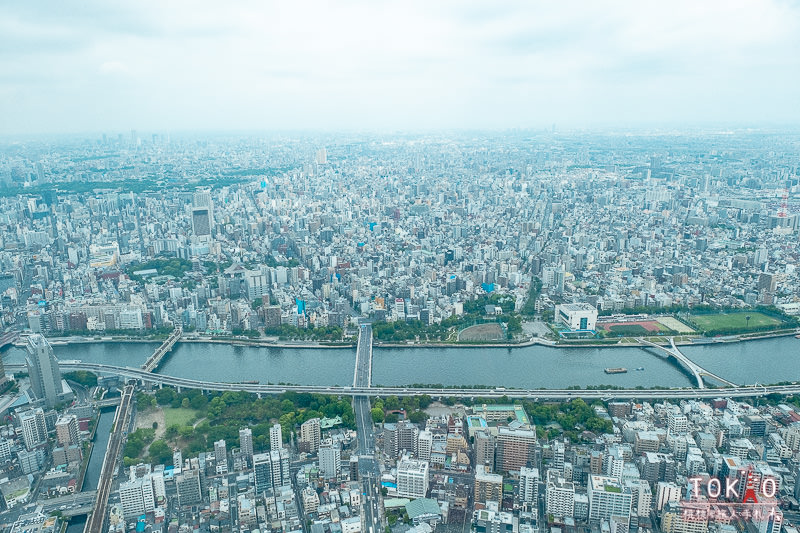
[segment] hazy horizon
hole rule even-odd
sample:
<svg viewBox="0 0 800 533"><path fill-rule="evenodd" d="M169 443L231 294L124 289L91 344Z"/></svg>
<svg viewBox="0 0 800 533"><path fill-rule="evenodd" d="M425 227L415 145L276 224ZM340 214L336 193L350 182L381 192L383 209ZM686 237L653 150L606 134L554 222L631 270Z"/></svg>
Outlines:
<svg viewBox="0 0 800 533"><path fill-rule="evenodd" d="M405 132L540 129L622 129L795 128L800 122L800 104L796 96L800 78L800 4L777 0L757 2L673 2L662 4L569 2L557 5L413 2L400 4L362 2L270 4L248 1L231 6L210 3L94 2L78 5L50 2L0 5L0 136L140 131L145 132Z"/></svg>

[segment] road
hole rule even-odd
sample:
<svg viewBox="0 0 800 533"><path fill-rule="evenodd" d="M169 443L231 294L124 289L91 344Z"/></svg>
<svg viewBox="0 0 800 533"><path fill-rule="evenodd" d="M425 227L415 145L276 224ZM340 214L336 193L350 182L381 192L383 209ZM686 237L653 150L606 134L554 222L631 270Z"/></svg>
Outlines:
<svg viewBox="0 0 800 533"><path fill-rule="evenodd" d="M372 533L381 533L380 468L374 454L375 446L373 424L371 416L369 396L360 395L353 398L354 411L357 427L359 461L358 465L359 473L359 479L362 483L364 503L362 509L363 532L368 533L372 527ZM372 338L371 324L360 324L359 329L359 337L357 349L353 389L369 389L371 380Z"/></svg>
<svg viewBox="0 0 800 533"><path fill-rule="evenodd" d="M596 399L614 398L619 399L711 399L721 397L733 398L756 397L772 394L787 395L800 394L800 384L762 386L754 385L713 389L684 388L676 389L663 388L619 389L514 389L501 387L483 388L373 387L360 385L355 387L298 385L273 385L204 381L151 373L135 368L78 361L59 361L61 371L84 370L105 375L114 375L137 380L141 382L208 391L242 391L260 394L279 394L291 391L301 393L324 394L344 396L403 396L428 395L434 397L467 397L524 399L568 400L573 398ZM24 371L24 365L10 364L4 367L9 372ZM359 361L357 366L364 364Z"/></svg>
<svg viewBox="0 0 800 533"><path fill-rule="evenodd" d="M120 404L117 409L113 427L106 452L98 484L97 495L94 510L87 521L83 533L103 533L103 525L107 512L107 507L118 459L121 455L122 447L125 443L130 423L133 403L134 385L127 385L123 391Z"/></svg>

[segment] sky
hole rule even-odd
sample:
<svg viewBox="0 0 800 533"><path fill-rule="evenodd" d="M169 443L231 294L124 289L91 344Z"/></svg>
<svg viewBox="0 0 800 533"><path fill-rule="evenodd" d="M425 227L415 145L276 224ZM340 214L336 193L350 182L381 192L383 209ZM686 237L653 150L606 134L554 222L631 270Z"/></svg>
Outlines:
<svg viewBox="0 0 800 533"><path fill-rule="evenodd" d="M564 128L730 125L755 127L800 124L800 2L792 0L559 1L555 2L385 1L126 1L90 0L77 1L0 2L0 135L77 132L275 130L384 130Z"/></svg>

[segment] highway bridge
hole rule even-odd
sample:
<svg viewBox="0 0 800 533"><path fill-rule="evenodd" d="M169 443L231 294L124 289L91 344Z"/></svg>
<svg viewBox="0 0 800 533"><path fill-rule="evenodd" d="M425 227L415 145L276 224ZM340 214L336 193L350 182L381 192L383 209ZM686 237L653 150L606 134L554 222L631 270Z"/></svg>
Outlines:
<svg viewBox="0 0 800 533"><path fill-rule="evenodd" d="M182 327L176 327L170 335L154 352L141 367L145 371L150 372L154 372L162 362L165 355L170 352L176 343L180 338L182 334Z"/></svg>
<svg viewBox="0 0 800 533"><path fill-rule="evenodd" d="M644 338L637 338L637 341L642 345L662 351L670 357L677 361L679 365L690 373L697 383L697 387L701 389L705 388L704 378L710 378L721 384L735 387L735 384L705 369L692 361L677 348L673 337L669 337L670 347L654 343Z"/></svg>
<svg viewBox="0 0 800 533"><path fill-rule="evenodd" d="M684 398L753 397L771 394L791 395L800 393L800 384L764 386L759 385L718 388L675 388L593 389L589 390L575 389L515 389L500 387L493 388L365 387L310 385L277 385L204 381L152 373L139 368L123 367L78 361L60 361L59 365L62 371L84 370L103 375L114 375L143 383L209 391L243 391L258 394L280 394L288 391L345 396L409 396L425 394L435 397L483 397L492 398L561 400L574 398L599 399L607 398L636 399ZM9 364L4 367L10 372L23 371L24 365Z"/></svg>
<svg viewBox="0 0 800 533"><path fill-rule="evenodd" d="M96 491L83 491L63 496L47 499L40 499L37 503L42 504L44 514L49 514L52 512L59 511L63 517L72 517L87 514L93 510L96 497Z"/></svg>

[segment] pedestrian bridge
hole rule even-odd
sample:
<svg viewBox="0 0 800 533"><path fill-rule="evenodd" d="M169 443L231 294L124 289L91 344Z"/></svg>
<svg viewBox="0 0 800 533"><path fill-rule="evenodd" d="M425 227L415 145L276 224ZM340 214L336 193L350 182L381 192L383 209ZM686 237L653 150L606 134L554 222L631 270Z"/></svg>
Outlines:
<svg viewBox="0 0 800 533"><path fill-rule="evenodd" d="M677 361L679 365L691 374L696 382L698 388L705 388L704 378L709 378L725 385L729 386L736 387L737 385L705 369L691 360L676 347L673 337L669 337L670 347L654 343L641 337L636 340L641 344L648 347L660 350Z"/></svg>

